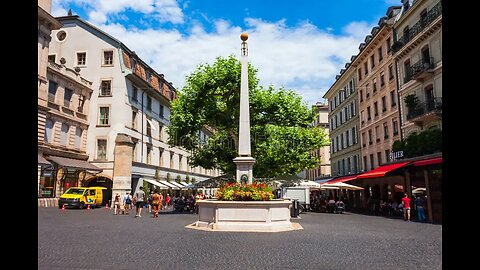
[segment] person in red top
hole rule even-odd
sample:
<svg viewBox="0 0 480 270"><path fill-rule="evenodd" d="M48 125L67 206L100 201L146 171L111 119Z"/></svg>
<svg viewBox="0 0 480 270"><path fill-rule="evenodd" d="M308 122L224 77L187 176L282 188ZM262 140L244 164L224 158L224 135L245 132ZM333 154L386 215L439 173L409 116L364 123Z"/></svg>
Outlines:
<svg viewBox="0 0 480 270"><path fill-rule="evenodd" d="M402 199L403 209L404 217L404 221L407 221L407 216L408 218L408 222L410 222L410 205L411 199L409 198L408 197L407 193L405 193L403 198Z"/></svg>
<svg viewBox="0 0 480 270"><path fill-rule="evenodd" d="M169 207L171 198L170 197L168 193L165 199L165 208L168 209Z"/></svg>

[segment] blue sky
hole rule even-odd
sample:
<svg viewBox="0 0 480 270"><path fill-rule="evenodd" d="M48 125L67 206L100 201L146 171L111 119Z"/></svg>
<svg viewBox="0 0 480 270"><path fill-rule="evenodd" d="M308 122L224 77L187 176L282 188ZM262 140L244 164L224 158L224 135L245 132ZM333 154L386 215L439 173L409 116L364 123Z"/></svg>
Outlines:
<svg viewBox="0 0 480 270"><path fill-rule="evenodd" d="M400 0L300 0L296 1L270 0L246 0L240 1L212 0L53 0L52 12L53 16L65 16L71 7L74 14L102 29L123 42L156 70L161 73L179 89L183 86L185 76L192 72L200 63L212 63L216 56L239 55L240 43L239 34L244 31L249 32L249 60L259 71L260 83L266 86L271 84L277 87L283 86L298 92L308 104L323 101L322 97L351 56L358 53L358 46L371 29L386 12L389 6L400 5Z"/></svg>

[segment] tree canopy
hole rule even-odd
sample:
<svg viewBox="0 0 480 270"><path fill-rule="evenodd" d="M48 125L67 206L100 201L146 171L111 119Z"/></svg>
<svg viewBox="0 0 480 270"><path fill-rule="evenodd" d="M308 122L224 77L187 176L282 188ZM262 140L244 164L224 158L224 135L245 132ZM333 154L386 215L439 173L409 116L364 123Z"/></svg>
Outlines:
<svg viewBox="0 0 480 270"><path fill-rule="evenodd" d="M199 66L187 77L185 86L179 91L177 99L172 102L170 124L167 130L170 146L181 146L192 153L190 160L190 166L201 166L207 169L219 168L226 173L233 173L237 169L232 159L237 157L238 139L241 63L232 55L226 58L218 57L212 65L204 64ZM324 129L314 128L310 125L316 117L316 112L302 101L301 97L293 91L282 88L264 87L260 86L256 70L250 63L248 67L249 88L251 139L252 156L257 160L253 169L255 177L271 177L284 174L296 174L302 170L315 167L320 161L309 152L329 143ZM198 131L206 129L213 131L208 143L201 142Z"/></svg>

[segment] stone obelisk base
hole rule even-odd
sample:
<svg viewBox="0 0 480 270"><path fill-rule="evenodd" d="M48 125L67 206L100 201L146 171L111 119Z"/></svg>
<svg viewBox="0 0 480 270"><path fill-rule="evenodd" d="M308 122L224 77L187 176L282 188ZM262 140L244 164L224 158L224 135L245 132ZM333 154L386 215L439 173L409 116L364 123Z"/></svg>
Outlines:
<svg viewBox="0 0 480 270"><path fill-rule="evenodd" d="M252 183L253 175L253 166L255 163L255 159L251 157L237 157L233 159L233 162L237 165L236 176L237 181L240 182L241 180L242 175L247 175L248 179L247 183L250 184Z"/></svg>

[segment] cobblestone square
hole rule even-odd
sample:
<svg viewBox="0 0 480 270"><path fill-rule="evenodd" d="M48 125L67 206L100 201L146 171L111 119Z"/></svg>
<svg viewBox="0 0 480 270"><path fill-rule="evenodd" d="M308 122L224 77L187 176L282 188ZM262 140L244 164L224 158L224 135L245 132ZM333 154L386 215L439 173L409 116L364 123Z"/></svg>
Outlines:
<svg viewBox="0 0 480 270"><path fill-rule="evenodd" d="M200 231L184 228L198 219L196 214L163 211L158 218L153 220L145 209L141 218L134 218L134 214L126 215L113 215L113 211L100 208L89 210L68 209L63 211L56 208L38 208L38 269L219 269L413 269L442 269L442 225L412 222L376 216L370 216L350 213L338 214L316 213L311 212L302 214L300 219L291 219L303 225L304 230L276 233L242 233Z"/></svg>

